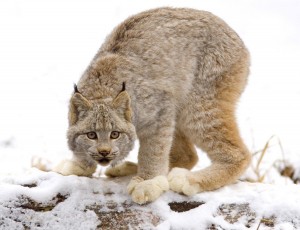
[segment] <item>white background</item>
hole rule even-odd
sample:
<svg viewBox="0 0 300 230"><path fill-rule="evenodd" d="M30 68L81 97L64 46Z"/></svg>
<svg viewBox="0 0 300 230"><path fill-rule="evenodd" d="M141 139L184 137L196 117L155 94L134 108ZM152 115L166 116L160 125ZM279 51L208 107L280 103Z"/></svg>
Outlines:
<svg viewBox="0 0 300 230"><path fill-rule="evenodd" d="M273 134L279 137L283 145L286 158L297 159L300 153L300 1L296 0L257 0L247 1L233 0L219 1L215 0L171 1L120 1L97 1L83 0L79 1L1 0L0 5L0 173L4 174L21 172L30 166L30 160L33 155L38 155L55 161L72 155L66 146L67 113L68 101L73 85L78 79L109 32L119 23L131 15L147 9L163 6L189 7L210 11L224 19L232 28L236 30L249 48L252 58L251 73L248 86L239 104L237 115L242 135L251 151L259 150ZM275 141L267 154L274 159L281 154Z"/></svg>

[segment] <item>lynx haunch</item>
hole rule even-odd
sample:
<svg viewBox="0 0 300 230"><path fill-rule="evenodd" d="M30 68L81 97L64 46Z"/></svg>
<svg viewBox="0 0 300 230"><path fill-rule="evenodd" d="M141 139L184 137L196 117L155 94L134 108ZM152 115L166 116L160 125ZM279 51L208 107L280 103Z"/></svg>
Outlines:
<svg viewBox="0 0 300 230"><path fill-rule="evenodd" d="M140 204L153 201L168 189L191 196L202 191L213 190L236 181L249 165L251 157L241 138L236 124L235 111L236 103L245 87L249 70L249 54L240 38L224 21L208 12L181 8L159 8L140 13L127 19L113 30L95 56L81 78L70 100L69 117L68 144L73 153L73 159L61 162L54 170L64 175L74 174L84 176L92 175L97 165L111 165L106 174L110 176L120 176L138 173L128 185L128 191L134 201ZM210 166L200 171L190 171L198 160L195 145L207 153L212 162ZM129 162L120 163L132 149L137 137L140 144L137 165Z"/></svg>

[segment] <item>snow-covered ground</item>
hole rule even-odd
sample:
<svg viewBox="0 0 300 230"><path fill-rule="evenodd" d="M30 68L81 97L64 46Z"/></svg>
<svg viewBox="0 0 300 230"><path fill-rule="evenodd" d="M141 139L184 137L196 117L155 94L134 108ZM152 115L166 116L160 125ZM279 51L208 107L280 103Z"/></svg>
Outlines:
<svg viewBox="0 0 300 230"><path fill-rule="evenodd" d="M72 155L66 145L67 114L68 100L72 90L73 83L77 81L108 33L119 23L129 16L140 11L161 6L189 7L210 11L222 18L239 33L249 49L252 57L252 67L248 86L241 99L237 113L242 136L252 152L262 150L271 136L275 135L259 166L260 176L265 174L264 181L277 185L262 185L242 183L225 188L217 193L206 193L198 195L192 199L204 201L211 206L210 213L204 213L198 208L180 216L170 211L164 202L181 198L169 192L151 206L165 211L162 226L185 226L183 220L188 224L193 222L203 224L203 219L192 220L190 214L197 212L211 220L215 220L212 214L217 209L217 203L208 203L211 198L219 195L226 202L251 203L253 209L272 215L272 211L281 213L281 218L285 217L282 213L289 210L300 217L299 198L295 195L300 185L292 185L291 180L282 177L273 166L282 160L290 161L300 178L300 89L300 0L251 0L247 1L231 0L222 1L218 0L206 1L202 0L178 1L171 0L151 1L119 1L115 0L105 1L79 0L75 1L1 0L0 6L0 174L7 183L0 184L0 202L4 202L22 193L42 201L47 199L66 185L66 192L81 190L73 196L82 196L86 188L100 190L102 184L92 185L93 181L102 179L79 179L75 177L64 178L57 175L38 173L29 177L37 180L40 185L36 188L21 188L10 183L30 168L32 156L39 156L55 162ZM257 153L253 164L244 177L256 180L255 168L261 152ZM209 163L201 152L199 167L203 167ZM88 212L85 217L94 226L93 214ZM137 147L128 158L136 161ZM50 185L52 180L60 184ZM294 219L294 214L287 217ZM293 229L283 227L279 229Z"/></svg>
<svg viewBox="0 0 300 230"><path fill-rule="evenodd" d="M88 178L73 176L64 177L55 173L47 173L34 170L20 178L8 177L1 183L0 198L0 229L59 229L63 230L74 229L119 229L158 229L162 230L173 229L234 229L238 230L249 229L279 229L283 230L300 229L300 206L299 185L282 186L241 182L223 188L213 192L205 192L189 198L169 191L161 196L158 200L150 204L141 206L132 203L126 191L126 186L129 178L108 179L102 178ZM192 203L199 202L197 207L187 210L181 210L171 205L174 202L185 202ZM110 228L105 228L108 222ZM110 219L106 220L108 215Z"/></svg>

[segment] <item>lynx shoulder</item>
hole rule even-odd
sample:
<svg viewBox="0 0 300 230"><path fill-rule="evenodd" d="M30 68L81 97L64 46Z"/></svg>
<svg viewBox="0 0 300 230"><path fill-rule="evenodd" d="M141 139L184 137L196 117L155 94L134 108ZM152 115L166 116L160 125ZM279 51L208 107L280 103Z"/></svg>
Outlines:
<svg viewBox="0 0 300 230"><path fill-rule="evenodd" d="M56 170L65 174L86 175L98 163L102 165L113 165L107 175L122 175L123 170L130 174L137 173L128 186L128 191L136 203L143 203L153 201L169 188L177 192L192 195L202 191L213 190L236 181L248 166L250 159L250 155L240 136L235 119L235 111L236 103L245 87L249 70L249 54L240 37L221 19L208 12L182 8L158 8L132 16L115 28L107 38L82 76L70 100L68 142L74 156L73 160L65 164L67 168ZM207 153L212 163L209 167L199 171L189 171L198 161L195 145ZM137 137L140 144L137 167L131 164L118 165L132 149ZM126 169L126 165L130 165L130 169Z"/></svg>

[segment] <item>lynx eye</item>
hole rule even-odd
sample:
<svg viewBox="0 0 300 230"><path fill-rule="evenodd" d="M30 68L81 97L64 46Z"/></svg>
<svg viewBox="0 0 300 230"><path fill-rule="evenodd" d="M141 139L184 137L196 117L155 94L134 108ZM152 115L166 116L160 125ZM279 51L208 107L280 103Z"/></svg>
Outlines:
<svg viewBox="0 0 300 230"><path fill-rule="evenodd" d="M117 139L119 137L120 133L117 131L112 131L110 137L112 139Z"/></svg>
<svg viewBox="0 0 300 230"><path fill-rule="evenodd" d="M88 134L87 132L87 137L90 139L96 139L97 138L97 134L94 132L89 132Z"/></svg>

